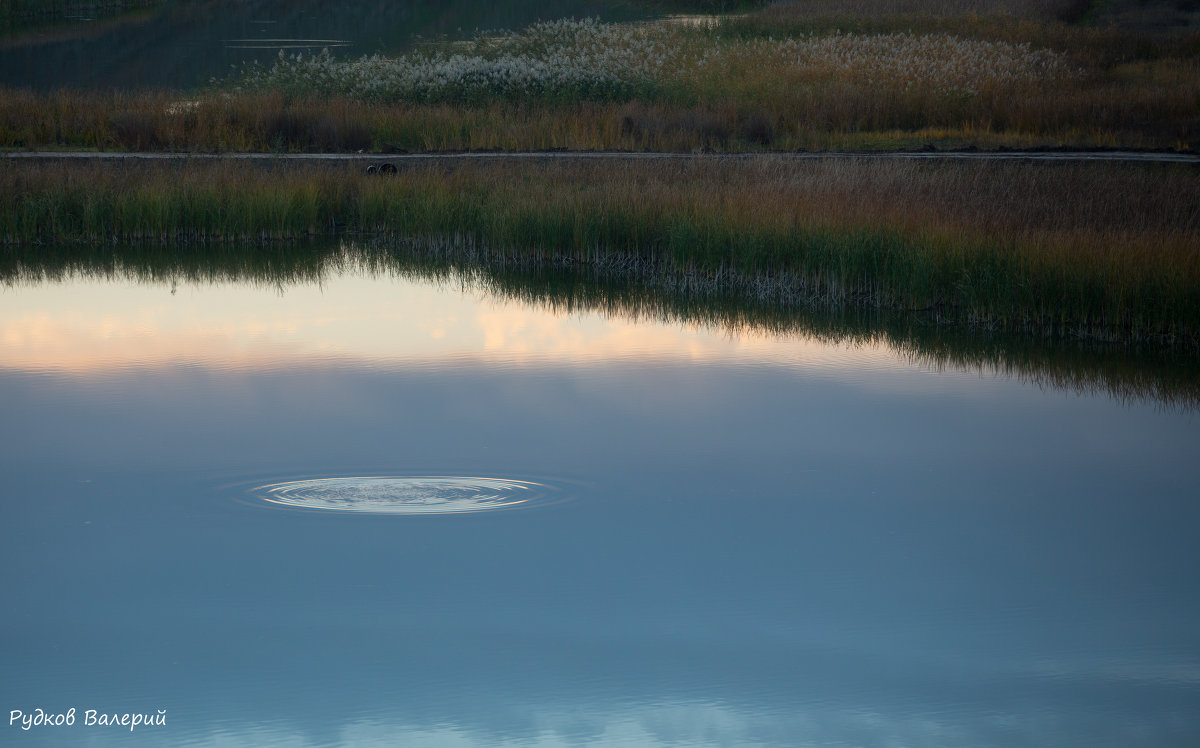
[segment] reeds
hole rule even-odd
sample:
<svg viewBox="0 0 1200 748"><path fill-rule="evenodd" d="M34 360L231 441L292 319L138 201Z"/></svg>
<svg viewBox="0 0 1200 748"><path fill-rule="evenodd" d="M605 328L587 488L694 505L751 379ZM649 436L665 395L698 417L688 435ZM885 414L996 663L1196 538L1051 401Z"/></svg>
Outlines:
<svg viewBox="0 0 1200 748"><path fill-rule="evenodd" d="M869 161L796 162L761 156L744 161L482 163L404 169L398 177L368 177L343 165L317 168L218 163L35 166L11 162L0 177L0 230L6 242L149 240L169 244L183 240L284 239L347 231L446 240L462 248L542 262L552 258L584 265L619 260L632 268L663 265L673 274L727 284L772 282L772 295L805 303L919 310L934 321L987 329L1023 330L1053 337L1076 337L1200 350L1200 180L1191 167L1084 164L946 164Z"/></svg>

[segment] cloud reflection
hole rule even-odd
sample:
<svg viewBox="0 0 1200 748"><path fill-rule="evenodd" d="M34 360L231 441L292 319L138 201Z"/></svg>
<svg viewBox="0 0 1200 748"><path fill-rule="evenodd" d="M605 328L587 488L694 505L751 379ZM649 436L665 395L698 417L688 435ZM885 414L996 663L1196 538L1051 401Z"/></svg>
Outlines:
<svg viewBox="0 0 1200 748"><path fill-rule="evenodd" d="M131 282L51 284L6 289L0 297L0 367L16 370L80 373L185 363L220 369L276 369L329 361L397 367L440 366L467 359L508 366L582 363L609 360L666 360L688 362L771 362L831 367L886 367L896 357L880 347L832 345L749 330L733 334L700 326L625 319L596 312L562 312L464 290L447 289L413 280L343 276L322 282L320 286L297 286L273 295L255 287L237 285L182 287L173 295L167 286Z"/></svg>
<svg viewBox="0 0 1200 748"><path fill-rule="evenodd" d="M661 747L819 745L984 746L1008 744L1044 745L1048 736L1060 736L1073 720L1086 720L1090 716L1041 713L1014 715L997 714L969 726L945 714L891 715L873 710L825 705L800 706L785 713L742 710L727 704L685 701L638 706L611 713L585 707L569 710L528 707L528 713L508 715L524 726L518 731L491 732L474 725L408 723L400 719L370 718L349 722L317 737L285 725L232 728L213 735L198 735L187 743L195 747L246 745L310 748L319 745L363 748L402 745L412 748L460 748L487 747L558 748L569 746L618 746ZM1154 724L1125 724L1109 734L1123 737L1156 732ZM1099 728L1091 735L1100 738Z"/></svg>

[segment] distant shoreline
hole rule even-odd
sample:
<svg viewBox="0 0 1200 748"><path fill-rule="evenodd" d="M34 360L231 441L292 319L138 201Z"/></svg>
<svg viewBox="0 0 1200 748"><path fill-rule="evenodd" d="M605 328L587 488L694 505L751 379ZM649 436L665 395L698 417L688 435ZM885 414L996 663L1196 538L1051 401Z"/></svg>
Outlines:
<svg viewBox="0 0 1200 748"><path fill-rule="evenodd" d="M0 151L0 159L43 160L96 160L100 161L139 160L202 160L314 162L413 163L453 160L475 161L540 160L568 161L573 160L707 160L711 161L769 159L808 161L812 160L889 159L924 161L1108 162L1200 164L1200 153L1122 149L1075 149L977 150L773 151L739 153L719 152L581 151L573 150L511 151L476 151L401 153L337 153L206 152L132 151L76 151L68 150Z"/></svg>

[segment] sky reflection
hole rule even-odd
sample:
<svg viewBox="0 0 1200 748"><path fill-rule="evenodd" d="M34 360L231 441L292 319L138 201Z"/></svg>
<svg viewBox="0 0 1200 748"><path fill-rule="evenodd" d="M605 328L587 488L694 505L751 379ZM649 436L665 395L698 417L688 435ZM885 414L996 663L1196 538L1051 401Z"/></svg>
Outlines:
<svg viewBox="0 0 1200 748"><path fill-rule="evenodd" d="M461 359L509 366L586 363L606 360L775 363L814 368L861 370L894 366L895 356L883 346L829 345L800 337L782 340L767 331L730 331L604 315L597 312L562 313L488 295L472 288L449 294L432 283L403 279L378 279L352 274L330 278L317 285L300 285L270 290L247 285L171 286L119 281L108 283L85 281L9 287L0 292L0 367L15 370L89 374L124 368L186 363L213 368L274 369L332 360L386 367L441 366Z"/></svg>

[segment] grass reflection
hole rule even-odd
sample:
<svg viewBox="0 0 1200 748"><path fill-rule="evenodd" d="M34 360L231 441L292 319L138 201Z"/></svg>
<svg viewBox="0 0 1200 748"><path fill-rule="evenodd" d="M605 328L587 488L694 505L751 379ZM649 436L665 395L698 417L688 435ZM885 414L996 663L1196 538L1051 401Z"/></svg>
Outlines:
<svg viewBox="0 0 1200 748"><path fill-rule="evenodd" d="M839 345L883 346L910 362L929 368L1011 376L1036 386L1084 394L1101 394L1123 401L1151 401L1172 409L1200 410L1200 362L1194 356L1157 347L1107 344L1083 339L1036 337L943 324L933 312L898 312L870 307L827 303L789 293L785 285L758 277L702 275L628 256L601 263L581 263L570 257L538 258L493 252L454 241L378 239L366 242L323 241L256 245L177 245L166 250L158 244L11 246L0 249L0 279L7 285L35 285L83 279L124 280L158 284L201 284L234 283L270 288L320 284L348 272L452 285L559 314L598 313L621 320L691 325L732 334L765 334Z"/></svg>

